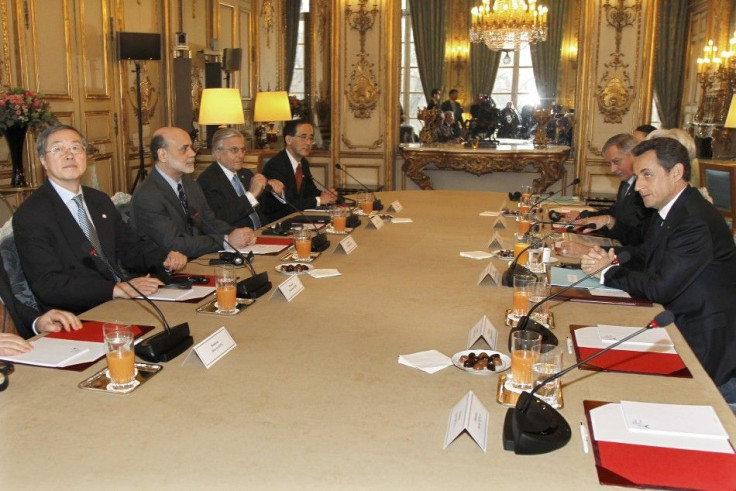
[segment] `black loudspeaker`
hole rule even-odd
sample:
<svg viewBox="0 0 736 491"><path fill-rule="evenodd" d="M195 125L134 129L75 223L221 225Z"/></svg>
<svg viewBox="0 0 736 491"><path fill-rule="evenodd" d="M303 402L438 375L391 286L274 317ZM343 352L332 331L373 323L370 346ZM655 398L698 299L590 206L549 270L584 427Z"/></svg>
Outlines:
<svg viewBox="0 0 736 491"><path fill-rule="evenodd" d="M173 76L174 102L173 112L174 120L174 125L184 129L188 132L192 130L193 126L191 88L191 64L192 60L189 58L173 58Z"/></svg>
<svg viewBox="0 0 736 491"><path fill-rule="evenodd" d="M118 39L119 59L124 60L161 60L161 37L159 33L150 33L120 32L117 33Z"/></svg>
<svg viewBox="0 0 736 491"><path fill-rule="evenodd" d="M223 52L223 70L227 72L240 71L241 67L242 53L242 48L225 48Z"/></svg>

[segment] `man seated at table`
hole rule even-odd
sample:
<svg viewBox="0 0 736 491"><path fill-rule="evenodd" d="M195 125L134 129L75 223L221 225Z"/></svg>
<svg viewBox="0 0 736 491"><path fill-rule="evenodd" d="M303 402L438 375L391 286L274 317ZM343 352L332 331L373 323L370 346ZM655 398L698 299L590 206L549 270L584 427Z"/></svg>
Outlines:
<svg viewBox="0 0 736 491"><path fill-rule="evenodd" d="M461 141L461 137L459 128L455 123L454 115L452 111L445 111L443 123L439 127L437 131L437 138L439 142L454 142L456 143Z"/></svg>
<svg viewBox="0 0 736 491"><path fill-rule="evenodd" d="M235 227L249 227L255 230L268 223L259 200L267 184L278 194L283 194L283 183L274 179L268 181L262 173L254 174L243 166L246 147L244 137L238 130L231 128L224 128L216 131L212 140L213 156L216 161L203 171L197 181L201 188L211 209L219 219Z"/></svg>
<svg viewBox="0 0 736 491"><path fill-rule="evenodd" d="M128 270L137 274L156 273L179 270L186 266L186 259L180 252L167 252L138 234L126 224L108 196L100 191L81 185L81 179L87 168L85 138L72 126L59 125L44 130L38 138L36 152L49 177L42 186L23 202L13 216L13 226L16 244L24 274L43 311L53 307L78 313L115 298L132 298L138 295L127 282ZM156 278L146 275L128 280L145 294L153 294L162 282Z"/></svg>
<svg viewBox="0 0 736 491"><path fill-rule="evenodd" d="M138 231L152 239L162 247L179 250L191 259L205 254L216 252L227 247L225 240L237 248L244 248L256 242L252 227L235 227L217 218L209 206L199 185L189 176L194 170L196 152L193 150L190 135L182 129L174 127L162 127L154 133L150 146L155 168L133 194L131 221Z"/></svg>
<svg viewBox="0 0 736 491"><path fill-rule="evenodd" d="M300 210L308 209L335 203L337 194L334 189L319 191L312 178L308 160L314 140L314 132L311 123L305 120L291 120L284 123L283 133L285 148L266 163L263 169L263 174L270 180L277 180L283 183L285 199L290 204ZM269 194L264 196L263 204L266 217L271 222L294 212L293 208L287 204L282 203Z"/></svg>
<svg viewBox="0 0 736 491"><path fill-rule="evenodd" d="M635 186L646 206L659 211L652 216L646 240L642 245L623 247L632 254L632 260L621 266L613 266L598 274L604 284L660 304L675 314L678 328L732 409L736 410L736 300L736 248L733 237L722 216L696 189L688 185L691 170L688 153L683 145L670 137L643 141L634 148L634 172L637 177ZM614 258L614 250L605 252L595 247L582 258L582 269L590 274Z"/></svg>

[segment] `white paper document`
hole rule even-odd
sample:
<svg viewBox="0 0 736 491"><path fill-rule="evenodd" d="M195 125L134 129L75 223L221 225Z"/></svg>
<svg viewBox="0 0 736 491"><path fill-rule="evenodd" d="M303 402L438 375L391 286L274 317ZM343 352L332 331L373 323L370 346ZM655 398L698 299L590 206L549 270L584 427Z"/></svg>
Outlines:
<svg viewBox="0 0 736 491"><path fill-rule="evenodd" d="M723 439L728 440L728 435L712 406L696 405L682 405L621 401L621 405L625 422L629 431L653 434Z"/></svg>
<svg viewBox="0 0 736 491"><path fill-rule="evenodd" d="M93 361L105 355L103 343L43 337L29 342L34 347L31 352L13 356L0 356L0 360L49 367L63 367Z"/></svg>
<svg viewBox="0 0 736 491"><path fill-rule="evenodd" d="M701 451L733 454L734 452L727 438L715 438L711 436L704 437L696 435L684 436L673 432L667 433L633 431L629 430L621 404L609 403L591 410L590 415L593 431L594 440L628 444ZM686 423L682 419L677 422Z"/></svg>
<svg viewBox="0 0 736 491"><path fill-rule="evenodd" d="M453 365L451 358L436 350L429 350L411 354L401 355L398 358L398 362L403 365L418 369L431 374L441 370L449 366Z"/></svg>
<svg viewBox="0 0 736 491"><path fill-rule="evenodd" d="M476 443L486 452L487 448L487 429L489 417L489 412L471 390L453 407L450 414L443 449L445 449L464 432L467 432Z"/></svg>
<svg viewBox="0 0 736 491"><path fill-rule="evenodd" d="M498 211L484 211L479 214L481 216L492 217L496 217L500 215L500 212Z"/></svg>
<svg viewBox="0 0 736 491"><path fill-rule="evenodd" d="M240 253L247 254L253 251L253 254L258 255L276 254L282 250L286 247L284 244L256 244L243 248L238 249ZM234 249L229 248L224 251L229 252L234 252Z"/></svg>
<svg viewBox="0 0 736 491"><path fill-rule="evenodd" d="M613 343L642 328L633 327L613 326L592 326L575 329L573 334L579 347L601 349L608 347ZM677 354L673 342L665 329L651 329L614 348L613 350Z"/></svg>
<svg viewBox="0 0 736 491"><path fill-rule="evenodd" d="M199 286L195 285L190 289L166 288L160 288L154 293L147 297L152 300L169 301L185 301L185 300L201 298L210 294L217 289L213 286ZM143 299L139 295L136 299Z"/></svg>
<svg viewBox="0 0 736 491"><path fill-rule="evenodd" d="M311 277L316 278L324 278L338 276L343 275L336 269L311 269L308 273Z"/></svg>
<svg viewBox="0 0 736 491"><path fill-rule="evenodd" d="M494 254L484 251L467 251L465 252L460 252L461 257L469 258L477 260L487 259L495 256Z"/></svg>
<svg viewBox="0 0 736 491"><path fill-rule="evenodd" d="M413 223L413 220L410 218L404 218L396 217L391 219L391 223L396 223L394 224L403 223Z"/></svg>

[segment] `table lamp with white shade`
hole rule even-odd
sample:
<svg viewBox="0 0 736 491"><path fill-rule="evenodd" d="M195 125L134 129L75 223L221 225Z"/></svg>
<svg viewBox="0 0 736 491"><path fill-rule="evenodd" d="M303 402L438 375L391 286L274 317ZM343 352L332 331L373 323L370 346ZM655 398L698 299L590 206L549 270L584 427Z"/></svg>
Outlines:
<svg viewBox="0 0 736 491"><path fill-rule="evenodd" d="M259 148L267 148L269 144L277 141L278 135L274 129L275 122L286 121L292 119L291 109L287 92L285 91L272 91L270 92L258 92L256 95L254 111L254 122L258 122L262 123L255 129L256 142Z"/></svg>

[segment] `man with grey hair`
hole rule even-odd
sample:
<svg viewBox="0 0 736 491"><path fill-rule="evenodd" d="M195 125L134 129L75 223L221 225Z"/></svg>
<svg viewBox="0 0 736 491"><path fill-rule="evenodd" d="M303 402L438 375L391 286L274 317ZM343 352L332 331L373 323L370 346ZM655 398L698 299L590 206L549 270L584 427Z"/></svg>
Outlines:
<svg viewBox="0 0 736 491"><path fill-rule="evenodd" d="M642 242L644 230L642 224L647 222L655 210L646 208L641 197L635 190L636 177L633 173L633 158L632 151L638 142L632 135L622 133L609 138L604 145L602 153L605 160L609 165L611 171L620 181L616 200L611 207L595 212L585 212L586 218L578 219L575 224L582 225L595 224L597 232L606 237L618 240L626 245L635 245Z"/></svg>
<svg viewBox="0 0 736 491"><path fill-rule="evenodd" d="M236 227L249 227L255 230L268 223L258 199L268 184L278 195L283 194L283 184L275 179L267 180L263 174L258 173L254 175L249 169L243 168L244 158L246 149L244 136L235 128L223 128L216 131L212 140L213 157L217 160L203 171L197 180L212 210L218 218Z"/></svg>
<svg viewBox="0 0 736 491"><path fill-rule="evenodd" d="M175 251L168 252L138 234L125 223L109 197L103 192L81 185L81 179L87 169L86 142L83 136L72 126L59 125L43 130L35 147L41 163L47 172L48 180L22 204L12 217L16 244L24 273L31 289L40 302L43 311L53 307L79 313L114 298L133 298L138 295L127 282L127 270L142 275L128 280L145 294L153 294L162 283L159 279L145 274L179 270L186 266L186 257Z"/></svg>

